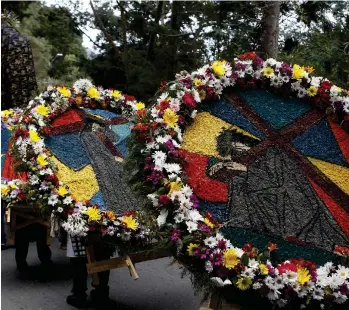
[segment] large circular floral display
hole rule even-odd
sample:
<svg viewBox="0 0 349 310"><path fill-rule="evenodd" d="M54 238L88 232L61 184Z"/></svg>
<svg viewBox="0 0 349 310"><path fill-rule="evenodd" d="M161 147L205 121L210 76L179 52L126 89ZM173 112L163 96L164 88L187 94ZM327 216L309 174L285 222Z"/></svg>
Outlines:
<svg viewBox="0 0 349 310"><path fill-rule="evenodd" d="M53 214L64 222L63 227L72 235L85 236L89 230L100 230L102 234L123 242L136 241L142 243L147 240L148 232L138 220L135 210L139 203L134 199L129 187L125 184L122 171L122 161L127 152L126 139L130 133L131 121L139 111L144 110L144 104L136 101L134 97L123 94L117 90L97 88L88 80L78 80L72 88L63 87L51 87L30 102L25 110L2 111L2 148L2 153L6 154L2 163L2 199L6 200L10 206L17 204L33 204L37 211L45 215ZM9 146L7 153L5 147Z"/></svg>
<svg viewBox="0 0 349 310"><path fill-rule="evenodd" d="M341 304L347 301L349 268L324 261L331 250L348 257L348 165L348 136L338 123L345 125L349 108L348 91L335 86L324 78L311 75L312 68L286 64L272 59L264 61L253 53L246 53L230 64L224 61L216 61L192 73L182 72L176 76L176 80L162 87L156 97L156 101L147 114L139 117L139 121L134 127L128 165L134 188L149 198L149 209L157 218L159 227L169 235L168 241L177 246L177 255L198 278L205 281L204 272L219 287L234 285L237 289L257 291L279 306L284 306L297 296L297 303L327 305L333 303ZM296 250L289 252L289 260L281 262L275 258L276 243L266 242L266 251L258 250L252 243L242 244L251 240L255 231L254 241L277 238L305 246L312 246L307 259L301 258ZM309 260L315 252L322 255L319 265ZM238 234L240 243L236 243Z"/></svg>

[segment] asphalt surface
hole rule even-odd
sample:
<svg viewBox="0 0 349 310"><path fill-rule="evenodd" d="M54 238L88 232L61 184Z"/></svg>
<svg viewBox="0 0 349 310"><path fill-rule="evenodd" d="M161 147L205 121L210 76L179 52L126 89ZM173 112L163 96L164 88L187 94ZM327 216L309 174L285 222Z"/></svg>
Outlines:
<svg viewBox="0 0 349 310"><path fill-rule="evenodd" d="M195 297L189 277L181 278L181 270L177 265L169 266L171 259L161 259L137 264L136 268L140 278L135 281L130 276L127 268L112 269L110 279L110 296L118 305L114 310L199 310L201 297L196 295ZM44 283L34 279L28 280L20 280L17 272L14 258L15 250L11 248L1 252L1 310L49 310L54 309L71 310L76 309L66 304L66 296L70 294L72 284L71 269L65 251L59 249L59 245L56 240L51 247L54 264L54 280ZM40 263L37 257L35 243L31 243L28 255L27 261L34 272Z"/></svg>

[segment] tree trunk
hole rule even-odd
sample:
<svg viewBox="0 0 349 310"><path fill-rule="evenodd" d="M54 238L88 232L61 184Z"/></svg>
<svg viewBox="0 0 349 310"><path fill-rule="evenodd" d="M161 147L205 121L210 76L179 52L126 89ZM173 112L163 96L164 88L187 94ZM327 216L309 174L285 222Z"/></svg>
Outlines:
<svg viewBox="0 0 349 310"><path fill-rule="evenodd" d="M169 79L173 79L176 72L177 66L177 61L178 41L178 37L175 35L180 32L179 15L181 9L181 5L182 5L180 1L173 1L171 7L172 12L171 17L171 28L173 35L173 36L169 38L170 56L169 65L169 69L167 73L167 78Z"/></svg>
<svg viewBox="0 0 349 310"><path fill-rule="evenodd" d="M156 29L155 27L157 27L159 23L162 11L162 9L164 2L159 0L156 12L154 27L154 29L150 37L149 42L147 53L147 61L151 60L152 57L155 40L156 34Z"/></svg>
<svg viewBox="0 0 349 310"><path fill-rule="evenodd" d="M261 51L265 58L277 58L278 52L278 43L279 27L280 5L280 1L269 1L264 4L262 21L263 33L261 39Z"/></svg>

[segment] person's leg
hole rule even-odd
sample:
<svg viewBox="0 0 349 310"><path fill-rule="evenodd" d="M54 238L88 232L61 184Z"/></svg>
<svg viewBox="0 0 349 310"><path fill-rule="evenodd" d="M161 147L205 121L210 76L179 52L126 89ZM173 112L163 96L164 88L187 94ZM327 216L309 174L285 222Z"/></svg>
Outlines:
<svg viewBox="0 0 349 310"><path fill-rule="evenodd" d="M60 243L60 248L64 250L68 249L67 248L67 240L68 236L66 231L65 231L62 226L60 229L60 236L59 240L61 244Z"/></svg>
<svg viewBox="0 0 349 310"><path fill-rule="evenodd" d="M70 305L75 307L79 309L83 309L87 308L87 297L86 293L87 289L87 272L86 265L87 261L86 257L77 257L75 258L70 258L70 262L72 267L73 273L73 282L72 295L67 296L67 303Z"/></svg>
<svg viewBox="0 0 349 310"><path fill-rule="evenodd" d="M47 228L42 225L37 224L35 228L35 233L38 257L42 264L46 266L51 266L52 264L51 257L52 255L50 247L47 244Z"/></svg>
<svg viewBox="0 0 349 310"><path fill-rule="evenodd" d="M1 245L2 249L6 249L7 243L6 233L5 228L6 223L5 222L5 215L6 209L4 205L3 207L3 203L1 200Z"/></svg>
<svg viewBox="0 0 349 310"><path fill-rule="evenodd" d="M27 227L24 227L24 228L17 230L15 234L15 258L17 266L17 269L22 273L27 271L28 267L26 260L28 252L29 244L28 231Z"/></svg>
<svg viewBox="0 0 349 310"><path fill-rule="evenodd" d="M98 272L99 284L95 289L91 291L91 298L93 303L97 309L110 309L107 307L112 306L112 304L109 298L109 284L108 286L109 280L110 270L102 272ZM113 250L102 242L99 242L94 245L94 248L96 261L99 261L108 259L113 255Z"/></svg>

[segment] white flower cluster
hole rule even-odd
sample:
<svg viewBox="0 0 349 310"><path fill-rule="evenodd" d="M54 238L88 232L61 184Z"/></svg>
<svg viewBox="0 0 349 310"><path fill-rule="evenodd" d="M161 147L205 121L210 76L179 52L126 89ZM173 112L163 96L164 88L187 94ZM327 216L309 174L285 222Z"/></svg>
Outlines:
<svg viewBox="0 0 349 310"><path fill-rule="evenodd" d="M69 214L67 221L62 224L62 227L66 230L69 235L74 236L81 236L79 237L87 236L89 229L88 224L87 226L87 221L82 217L80 212L77 212L70 215Z"/></svg>

